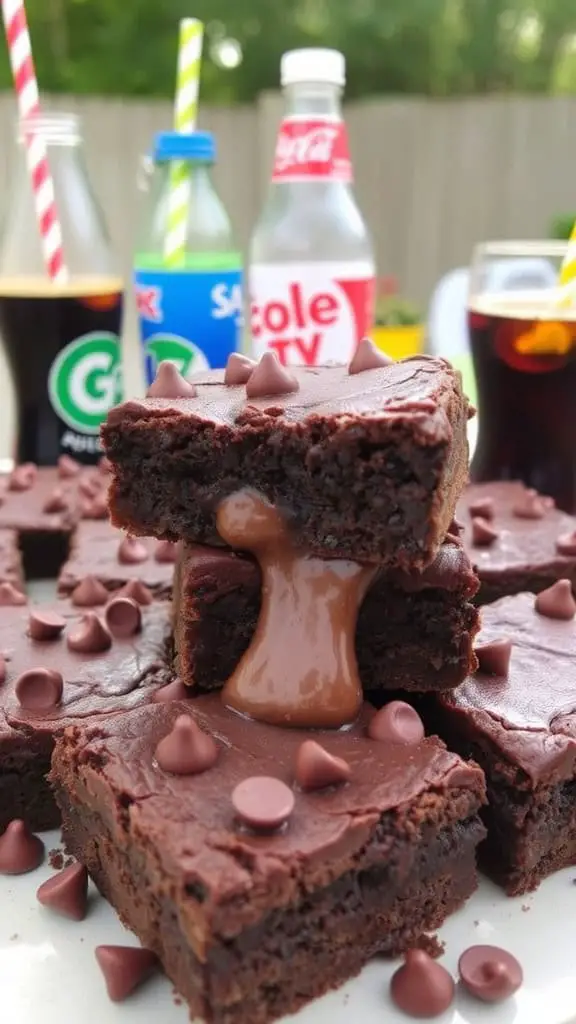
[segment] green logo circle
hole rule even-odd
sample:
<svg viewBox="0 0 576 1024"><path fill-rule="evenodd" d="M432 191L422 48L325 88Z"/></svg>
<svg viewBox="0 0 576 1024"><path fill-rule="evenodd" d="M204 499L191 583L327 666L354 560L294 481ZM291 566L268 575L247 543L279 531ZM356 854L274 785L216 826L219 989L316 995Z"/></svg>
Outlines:
<svg viewBox="0 0 576 1024"><path fill-rule="evenodd" d="M192 373L198 373L209 369L210 365L203 352L193 343L177 335L162 333L157 333L148 338L145 344L146 353L152 362L154 375L158 364L162 361L168 361L173 362L180 373L185 377Z"/></svg>
<svg viewBox="0 0 576 1024"><path fill-rule="evenodd" d="M48 381L49 396L54 412L71 428L85 434L97 434L109 409L122 400L122 371L118 336L109 332L90 332L70 343L58 354L50 369Z"/></svg>

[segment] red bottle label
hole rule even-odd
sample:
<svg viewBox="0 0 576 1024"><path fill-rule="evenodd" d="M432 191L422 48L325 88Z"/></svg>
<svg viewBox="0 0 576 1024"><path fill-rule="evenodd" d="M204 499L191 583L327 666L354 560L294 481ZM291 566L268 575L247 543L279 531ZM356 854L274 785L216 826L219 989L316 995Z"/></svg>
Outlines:
<svg viewBox="0 0 576 1024"><path fill-rule="evenodd" d="M372 328L375 287L374 270L370 263L318 263L254 265L250 268L251 320L253 354L259 357L266 351L274 351L283 365L321 365L332 362L345 364L350 361L360 340Z"/></svg>
<svg viewBox="0 0 576 1024"><path fill-rule="evenodd" d="M317 117L312 119L295 117L288 117L281 123L277 139L272 177L273 182L299 181L308 180L333 180L349 184L352 180L352 170L346 128L343 121Z"/></svg>

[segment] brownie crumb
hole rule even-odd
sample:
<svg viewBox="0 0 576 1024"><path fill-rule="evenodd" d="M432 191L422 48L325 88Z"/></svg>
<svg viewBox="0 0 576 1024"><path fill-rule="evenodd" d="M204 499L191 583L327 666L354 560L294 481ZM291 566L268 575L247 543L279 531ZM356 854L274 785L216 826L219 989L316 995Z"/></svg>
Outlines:
<svg viewBox="0 0 576 1024"><path fill-rule="evenodd" d="M65 865L63 852L59 849L54 849L49 852L48 857L48 861L51 868L58 871L62 869Z"/></svg>
<svg viewBox="0 0 576 1024"><path fill-rule="evenodd" d="M417 948L427 953L431 958L436 959L445 954L445 944L435 935L431 935L423 934L416 944Z"/></svg>

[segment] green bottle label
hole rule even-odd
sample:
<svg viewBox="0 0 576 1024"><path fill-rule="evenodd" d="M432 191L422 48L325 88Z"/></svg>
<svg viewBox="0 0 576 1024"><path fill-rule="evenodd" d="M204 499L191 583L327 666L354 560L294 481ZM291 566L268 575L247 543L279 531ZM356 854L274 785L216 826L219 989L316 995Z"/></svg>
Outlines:
<svg viewBox="0 0 576 1024"><path fill-rule="evenodd" d="M98 434L100 426L110 408L122 400L122 373L120 343L117 335L103 331L88 333L76 339L61 350L51 366L48 381L48 390L51 403L55 412L68 427L85 434Z"/></svg>
<svg viewBox="0 0 576 1024"><path fill-rule="evenodd" d="M225 272L242 270L242 257L240 252L230 252L228 253L186 253L176 269L177 271L206 272L223 271ZM139 269L146 270L167 270L163 254L143 252L137 254L134 265Z"/></svg>

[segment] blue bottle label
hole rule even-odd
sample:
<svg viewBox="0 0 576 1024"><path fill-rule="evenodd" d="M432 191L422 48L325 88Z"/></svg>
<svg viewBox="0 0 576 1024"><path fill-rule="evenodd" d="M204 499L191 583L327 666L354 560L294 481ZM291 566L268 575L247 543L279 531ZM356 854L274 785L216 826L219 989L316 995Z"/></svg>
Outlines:
<svg viewBox="0 0 576 1024"><path fill-rule="evenodd" d="M154 379L158 362L167 359L173 361L184 375L225 366L229 355L241 347L242 325L242 274L240 269L172 271L136 268L135 273L135 286L145 364L146 383L150 384Z"/></svg>

